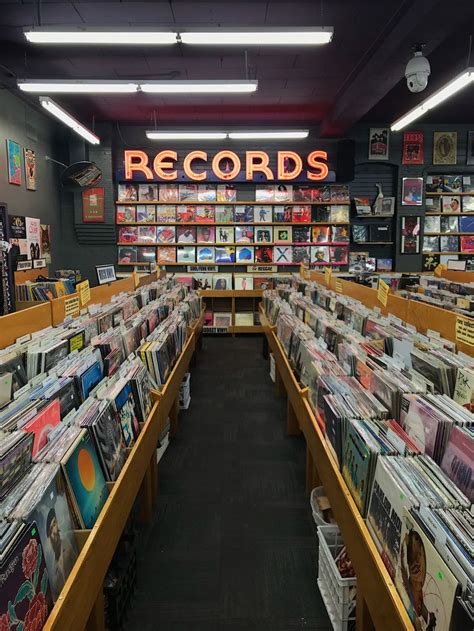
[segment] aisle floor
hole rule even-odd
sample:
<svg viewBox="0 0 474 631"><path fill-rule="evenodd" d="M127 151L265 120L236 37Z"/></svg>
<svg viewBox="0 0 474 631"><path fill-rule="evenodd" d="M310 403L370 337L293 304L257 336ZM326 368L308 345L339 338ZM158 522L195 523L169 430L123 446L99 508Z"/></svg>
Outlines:
<svg viewBox="0 0 474 631"><path fill-rule="evenodd" d="M331 626L317 587L317 554L311 513L304 489L305 446L303 439L285 437L286 399L276 397L275 388L268 375L269 365L261 356L262 339L258 337L206 338L191 378L191 408L180 415L179 437L173 440L160 464L159 497L153 523L145 533L140 548L138 568L138 587L126 628L141 631L290 631L299 629L330 630Z"/></svg>

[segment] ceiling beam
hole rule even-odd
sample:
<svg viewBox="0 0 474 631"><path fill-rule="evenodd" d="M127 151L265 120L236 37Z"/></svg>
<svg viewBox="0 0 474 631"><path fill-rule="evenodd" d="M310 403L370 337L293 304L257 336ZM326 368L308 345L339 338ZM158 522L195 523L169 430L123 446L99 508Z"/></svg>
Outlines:
<svg viewBox="0 0 474 631"><path fill-rule="evenodd" d="M404 75L405 65L410 57L412 45L418 42L426 42L424 51L427 56L456 30L465 18L465 2L454 0L450 2L449 19L439 19L442 14L446 15L446 4L437 0L404 0L379 33L367 51L355 65L336 96L335 103L321 123L320 130L321 137L341 137L383 98L400 80Z"/></svg>

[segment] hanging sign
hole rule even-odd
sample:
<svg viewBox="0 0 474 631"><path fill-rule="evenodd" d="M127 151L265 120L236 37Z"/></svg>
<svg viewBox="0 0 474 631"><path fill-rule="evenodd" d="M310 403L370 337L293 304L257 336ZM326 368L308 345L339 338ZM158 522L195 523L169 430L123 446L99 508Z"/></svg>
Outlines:
<svg viewBox="0 0 474 631"><path fill-rule="evenodd" d="M269 265L255 265L253 266L247 266L247 272L252 273L274 273L278 271L278 267L277 266Z"/></svg>

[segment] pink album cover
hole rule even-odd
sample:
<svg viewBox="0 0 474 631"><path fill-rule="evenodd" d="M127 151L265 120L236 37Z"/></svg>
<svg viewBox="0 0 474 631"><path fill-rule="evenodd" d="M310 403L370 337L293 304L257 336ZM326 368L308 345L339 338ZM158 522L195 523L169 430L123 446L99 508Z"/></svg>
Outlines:
<svg viewBox="0 0 474 631"><path fill-rule="evenodd" d="M25 432L33 432L35 435L32 452L33 458L46 445L49 434L55 426L59 424L61 420L60 413L60 404L59 399L55 399L38 413L35 417L22 428Z"/></svg>
<svg viewBox="0 0 474 631"><path fill-rule="evenodd" d="M441 463L441 468L446 474L467 497L471 502L474 501L474 476L473 472L474 454L474 442L467 432L460 427L454 425Z"/></svg>

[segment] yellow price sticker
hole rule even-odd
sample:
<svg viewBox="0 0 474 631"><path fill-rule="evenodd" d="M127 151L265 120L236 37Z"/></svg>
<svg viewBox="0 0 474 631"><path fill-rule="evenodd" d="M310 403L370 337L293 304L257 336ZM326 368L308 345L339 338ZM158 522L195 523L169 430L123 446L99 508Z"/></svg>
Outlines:
<svg viewBox="0 0 474 631"><path fill-rule="evenodd" d="M382 279L379 279L378 283L377 294L377 300L383 304L383 306L386 306L388 301L388 297L390 289L388 284Z"/></svg>
<svg viewBox="0 0 474 631"><path fill-rule="evenodd" d="M456 323L456 341L464 343L470 346L474 346L474 319L461 316L457 316Z"/></svg>
<svg viewBox="0 0 474 631"><path fill-rule="evenodd" d="M343 292L343 284L341 279L336 279L335 286L335 291L338 293L342 294Z"/></svg>
<svg viewBox="0 0 474 631"><path fill-rule="evenodd" d="M65 299L64 303L65 317L70 317L68 316L77 317L80 313L80 306L79 297L80 296L76 295Z"/></svg>
<svg viewBox="0 0 474 631"><path fill-rule="evenodd" d="M438 264L434 270L434 275L438 277L441 277L442 275L443 270L444 272L445 266L442 264Z"/></svg>
<svg viewBox="0 0 474 631"><path fill-rule="evenodd" d="M89 303L91 299L90 288L89 281L87 280L76 285L76 289L79 294L80 298L80 302L82 307Z"/></svg>

